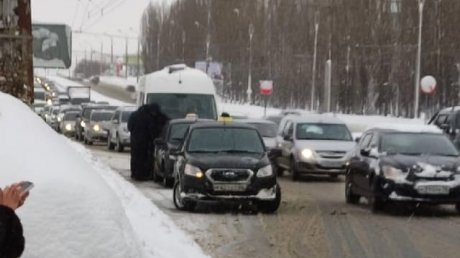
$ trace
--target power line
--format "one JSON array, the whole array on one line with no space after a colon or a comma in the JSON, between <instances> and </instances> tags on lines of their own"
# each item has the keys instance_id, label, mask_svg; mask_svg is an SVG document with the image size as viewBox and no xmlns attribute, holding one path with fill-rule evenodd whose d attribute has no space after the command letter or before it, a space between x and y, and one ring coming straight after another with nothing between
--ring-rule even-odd
<instances>
[{"instance_id":1,"label":"power line","mask_svg":"<svg viewBox=\"0 0 460 258\"><path fill-rule=\"evenodd\" d=\"M88 2L86 6L85 11L83 13L82 22L81 20L80 28L82 27L86 19L85 20L85 15L88 11L90 0L87 0Z\"/></svg>"},{"instance_id":2,"label":"power line","mask_svg":"<svg viewBox=\"0 0 460 258\"><path fill-rule=\"evenodd\" d=\"M79 11L80 3L81 3L80 0L78 0L77 3L76 8L76 12L74 14L72 21L72 27L74 27L76 17L77 17Z\"/></svg>"},{"instance_id":3,"label":"power line","mask_svg":"<svg viewBox=\"0 0 460 258\"><path fill-rule=\"evenodd\" d=\"M106 15L110 13L115 10L125 2L127 0L117 0L119 1L112 2L111 5L112 8L110 10L110 7L107 7L106 11L102 13L94 19L95 20L89 19L84 23L85 29L86 29L94 25L98 22Z\"/></svg>"}]
</instances>

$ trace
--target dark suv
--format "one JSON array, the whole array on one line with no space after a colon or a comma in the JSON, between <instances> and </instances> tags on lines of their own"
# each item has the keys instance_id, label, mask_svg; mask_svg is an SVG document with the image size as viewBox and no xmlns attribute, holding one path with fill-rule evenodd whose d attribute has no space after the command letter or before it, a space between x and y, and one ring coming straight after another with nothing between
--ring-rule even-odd
<instances>
[{"instance_id":1,"label":"dark suv","mask_svg":"<svg viewBox=\"0 0 460 258\"><path fill-rule=\"evenodd\" d=\"M403 202L441 204L454 204L460 213L460 164L459 153L446 136L434 126L412 125L404 125L403 127L389 126L371 129L364 133L352 156L346 175L345 195L347 203L358 203L361 196L368 198L372 211L378 211L386 202Z\"/></svg>"},{"instance_id":2,"label":"dark suv","mask_svg":"<svg viewBox=\"0 0 460 258\"><path fill-rule=\"evenodd\" d=\"M281 191L269 160L265 146L261 136L255 128L244 124L220 122L210 122L191 125L186 136L181 150L175 153L178 157L175 165L176 181L174 186L173 197L176 208L184 210L193 210L198 202L205 201L218 201L247 202L257 205L258 209L264 212L273 213L278 209L281 198Z\"/></svg>"},{"instance_id":3,"label":"dark suv","mask_svg":"<svg viewBox=\"0 0 460 258\"><path fill-rule=\"evenodd\" d=\"M169 121L167 125L164 128L162 133L159 138L155 139L154 170L154 181L159 181L161 178L165 187L172 187L174 183L174 176L173 172L174 164L176 157L170 153L173 151L177 151L183 141L186 132L190 125L199 122L208 122L213 120L199 119L175 119Z\"/></svg>"},{"instance_id":4,"label":"dark suv","mask_svg":"<svg viewBox=\"0 0 460 258\"><path fill-rule=\"evenodd\" d=\"M460 148L460 107L449 107L444 109L443 109L438 112L429 120L428 124L436 125L439 128L444 131L444 132L454 143L457 148Z\"/></svg>"}]
</instances>

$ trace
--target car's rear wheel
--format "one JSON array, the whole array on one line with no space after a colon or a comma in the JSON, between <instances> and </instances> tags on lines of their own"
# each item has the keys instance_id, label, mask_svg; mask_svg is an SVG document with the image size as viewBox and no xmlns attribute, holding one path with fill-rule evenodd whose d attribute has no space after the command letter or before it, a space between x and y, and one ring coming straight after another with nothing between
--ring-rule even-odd
<instances>
[{"instance_id":1,"label":"car's rear wheel","mask_svg":"<svg viewBox=\"0 0 460 258\"><path fill-rule=\"evenodd\" d=\"M298 181L299 177L299 174L296 163L294 158L291 158L290 166L291 176L293 181Z\"/></svg>"},{"instance_id":2,"label":"car's rear wheel","mask_svg":"<svg viewBox=\"0 0 460 258\"><path fill-rule=\"evenodd\" d=\"M345 185L345 194L346 202L350 204L355 204L359 203L360 199L360 196L358 195L353 193L352 187L352 183L347 181Z\"/></svg>"},{"instance_id":3,"label":"car's rear wheel","mask_svg":"<svg viewBox=\"0 0 460 258\"><path fill-rule=\"evenodd\" d=\"M124 151L124 147L120 141L119 136L117 136L116 139L116 144L115 148L117 152L122 152Z\"/></svg>"},{"instance_id":4,"label":"car's rear wheel","mask_svg":"<svg viewBox=\"0 0 460 258\"><path fill-rule=\"evenodd\" d=\"M258 209L264 213L273 213L277 211L280 205L281 201L281 190L279 185L276 185L276 196L274 200L270 201L259 201L258 203Z\"/></svg>"},{"instance_id":5,"label":"car's rear wheel","mask_svg":"<svg viewBox=\"0 0 460 258\"><path fill-rule=\"evenodd\" d=\"M196 206L196 202L188 200L183 200L180 193L181 193L181 189L182 189L179 181L177 181L174 186L173 193L174 204L177 209L187 211L192 211L194 210Z\"/></svg>"}]
</instances>

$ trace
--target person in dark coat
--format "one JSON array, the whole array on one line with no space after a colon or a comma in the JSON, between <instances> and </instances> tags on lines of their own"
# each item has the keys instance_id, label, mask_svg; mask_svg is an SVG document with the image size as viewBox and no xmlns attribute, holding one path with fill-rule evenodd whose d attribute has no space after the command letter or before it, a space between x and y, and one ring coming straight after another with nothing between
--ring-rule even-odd
<instances>
[{"instance_id":1,"label":"person in dark coat","mask_svg":"<svg viewBox=\"0 0 460 258\"><path fill-rule=\"evenodd\" d=\"M158 138L163 128L169 119L167 116L162 113L160 108L157 104L153 103L151 104L143 105L136 111L132 113L128 121L128 130L130 131L131 143L131 178L135 180L142 181L152 179L153 171L154 139Z\"/></svg>"},{"instance_id":2,"label":"person in dark coat","mask_svg":"<svg viewBox=\"0 0 460 258\"><path fill-rule=\"evenodd\" d=\"M20 257L24 250L25 242L22 225L17 215L15 214L15 210L20 207L28 196L28 192L23 192L18 183L7 187L3 191L0 187L0 258L15 258Z\"/></svg>"}]
</instances>

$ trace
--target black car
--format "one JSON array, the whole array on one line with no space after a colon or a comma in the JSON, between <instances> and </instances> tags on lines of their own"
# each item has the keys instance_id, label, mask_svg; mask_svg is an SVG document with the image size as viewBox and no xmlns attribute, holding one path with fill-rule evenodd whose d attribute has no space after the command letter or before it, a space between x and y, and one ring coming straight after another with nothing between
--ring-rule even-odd
<instances>
[{"instance_id":1,"label":"black car","mask_svg":"<svg viewBox=\"0 0 460 258\"><path fill-rule=\"evenodd\" d=\"M449 139L436 127L420 125L412 129L408 125L404 128L397 128L385 127L370 129L363 134L356 149L353 154L346 172L346 181L345 194L347 203L358 203L361 196L366 197L373 211L379 210L388 202L399 202L441 204L454 204L460 213L460 162L459 153Z\"/></svg>"},{"instance_id":2,"label":"black car","mask_svg":"<svg viewBox=\"0 0 460 258\"><path fill-rule=\"evenodd\" d=\"M428 123L436 126L443 130L448 137L453 141L455 146L460 150L460 107L449 107L441 110L434 115L428 122Z\"/></svg>"},{"instance_id":3,"label":"black car","mask_svg":"<svg viewBox=\"0 0 460 258\"><path fill-rule=\"evenodd\" d=\"M176 181L174 186L173 197L176 208L184 210L193 210L198 202L214 201L247 202L251 204L256 204L258 209L264 212L273 213L278 209L281 198L281 191L269 160L267 151L262 138L255 127L226 121L194 124L190 126L185 138L181 150L175 153L178 157L175 165Z\"/></svg>"},{"instance_id":4,"label":"black car","mask_svg":"<svg viewBox=\"0 0 460 258\"><path fill-rule=\"evenodd\" d=\"M174 177L173 173L174 169L174 164L176 157L170 153L171 151L175 151L179 148L183 141L186 132L190 125L199 122L213 121L212 120L202 119L173 119L168 122L165 126L159 138L155 139L154 168L154 181L159 181L161 178L164 186L168 187L172 187L174 183Z\"/></svg>"}]
</instances>

